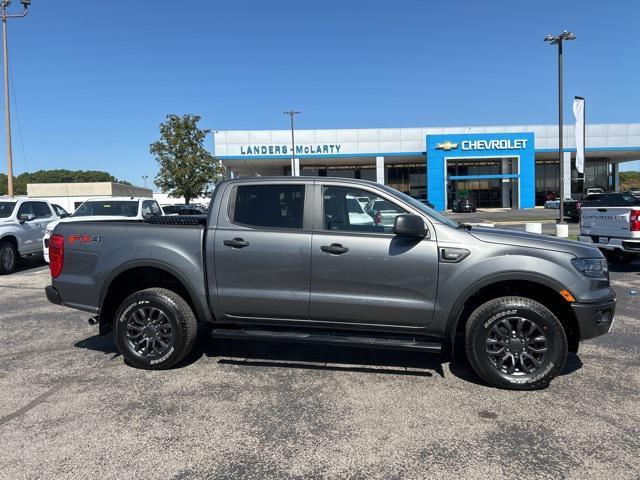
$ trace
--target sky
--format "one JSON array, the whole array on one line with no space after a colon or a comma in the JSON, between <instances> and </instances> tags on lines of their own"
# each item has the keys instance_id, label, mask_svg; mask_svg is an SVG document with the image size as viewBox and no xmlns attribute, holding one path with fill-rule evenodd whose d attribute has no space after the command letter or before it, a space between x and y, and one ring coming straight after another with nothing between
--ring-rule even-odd
<instances>
[{"instance_id":1,"label":"sky","mask_svg":"<svg viewBox=\"0 0 640 480\"><path fill-rule=\"evenodd\" d=\"M144 174L153 180L158 169L148 145L159 138L159 125L168 113L202 115L200 127L215 130L288 128L288 118L281 113L292 108L301 111L295 128L365 128L557 123L557 50L543 42L544 35L570 29L578 39L565 45L565 121L572 122L571 99L575 94L586 97L587 123L640 123L640 2L636 1L417 1L400 0L228 1L193 0L186 2L157 0L125 1L34 0L27 17L8 21L12 93L14 173L54 168L107 170L116 177L142 186ZM4 131L0 140L0 172L6 173ZM626 166L640 171L640 160ZM14 0L11 10L20 11L19 0ZM205 145L212 151L212 136Z\"/></svg>"}]
</instances>

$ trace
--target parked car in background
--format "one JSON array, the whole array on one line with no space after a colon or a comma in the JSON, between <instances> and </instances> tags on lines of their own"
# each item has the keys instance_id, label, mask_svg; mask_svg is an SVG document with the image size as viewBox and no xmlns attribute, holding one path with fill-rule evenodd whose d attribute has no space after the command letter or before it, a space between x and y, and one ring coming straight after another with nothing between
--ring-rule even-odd
<instances>
[{"instance_id":1,"label":"parked car in background","mask_svg":"<svg viewBox=\"0 0 640 480\"><path fill-rule=\"evenodd\" d=\"M602 194L606 192L601 188L597 187L591 187L593 188L588 188L586 192L587 195L596 194Z\"/></svg>"},{"instance_id":2,"label":"parked car in background","mask_svg":"<svg viewBox=\"0 0 640 480\"><path fill-rule=\"evenodd\" d=\"M400 213L396 205L382 198L377 197L370 201L365 209L366 213L372 217L375 225L379 225L389 227L393 226L396 216Z\"/></svg>"},{"instance_id":3,"label":"parked car in background","mask_svg":"<svg viewBox=\"0 0 640 480\"><path fill-rule=\"evenodd\" d=\"M131 197L112 197L100 199L91 199L86 201L77 208L73 214L64 218L60 218L47 224L42 239L42 249L45 261L49 263L49 240L52 233L58 223L62 221L71 223L86 220L90 217L93 220L140 220L154 216L162 216L163 212L157 201L149 198Z\"/></svg>"},{"instance_id":4,"label":"parked car in background","mask_svg":"<svg viewBox=\"0 0 640 480\"><path fill-rule=\"evenodd\" d=\"M640 198L640 188L630 188L628 192L630 194L637 198Z\"/></svg>"},{"instance_id":5,"label":"parked car in background","mask_svg":"<svg viewBox=\"0 0 640 480\"><path fill-rule=\"evenodd\" d=\"M585 202L582 207L581 213L579 241L595 245L602 250L606 258L612 263L625 264L629 263L640 256L640 199L628 193L610 193L600 195L601 199Z\"/></svg>"},{"instance_id":6,"label":"parked car in background","mask_svg":"<svg viewBox=\"0 0 640 480\"><path fill-rule=\"evenodd\" d=\"M549 200L545 201L544 206L545 209L559 209L560 201L556 199L552 200Z\"/></svg>"},{"instance_id":7,"label":"parked car in background","mask_svg":"<svg viewBox=\"0 0 640 480\"><path fill-rule=\"evenodd\" d=\"M457 198L454 200L452 210L457 213L469 213L476 212L476 203L471 198L465 197Z\"/></svg>"},{"instance_id":8,"label":"parked car in background","mask_svg":"<svg viewBox=\"0 0 640 480\"><path fill-rule=\"evenodd\" d=\"M57 205L53 206L46 200L27 198L0 197L0 274L8 274L13 272L20 258L43 253L42 240L45 233L46 225L53 220L58 220L68 214L63 208Z\"/></svg>"},{"instance_id":9,"label":"parked car in background","mask_svg":"<svg viewBox=\"0 0 640 480\"><path fill-rule=\"evenodd\" d=\"M207 210L197 205L176 204L178 205L163 205L162 209L165 215L207 215Z\"/></svg>"},{"instance_id":10,"label":"parked car in background","mask_svg":"<svg viewBox=\"0 0 640 480\"><path fill-rule=\"evenodd\" d=\"M463 348L473 369L486 382L496 387L523 390L545 388L562 370L569 351L576 352L581 341L607 333L613 324L616 302L609 280L606 261L596 247L538 234L456 224L416 200L389 187L361 180L318 177L252 177L223 181L216 185L208 217L161 217L140 222L82 222L78 227L61 221L51 239L51 285L45 289L49 301L92 313L101 335L113 331L117 347L129 366L146 369L168 369L182 361L194 347L199 322L208 326L207 332L216 338L270 342L281 341L409 350L460 355ZM373 212L395 212L392 224L351 225L349 211L361 194L368 194ZM75 234L88 235L87 243L67 241Z\"/></svg>"}]
</instances>

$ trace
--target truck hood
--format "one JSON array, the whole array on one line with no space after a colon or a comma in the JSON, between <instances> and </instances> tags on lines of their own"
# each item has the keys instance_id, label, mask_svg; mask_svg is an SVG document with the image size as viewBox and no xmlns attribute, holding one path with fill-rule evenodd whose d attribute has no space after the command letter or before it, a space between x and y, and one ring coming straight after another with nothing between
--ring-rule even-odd
<instances>
[{"instance_id":1,"label":"truck hood","mask_svg":"<svg viewBox=\"0 0 640 480\"><path fill-rule=\"evenodd\" d=\"M567 253L582 258L600 258L602 255L599 250L595 247L575 241L553 237L548 235L501 229L486 227L474 227L468 232L473 236L479 240L485 242L538 249L543 249L557 251Z\"/></svg>"}]
</instances>

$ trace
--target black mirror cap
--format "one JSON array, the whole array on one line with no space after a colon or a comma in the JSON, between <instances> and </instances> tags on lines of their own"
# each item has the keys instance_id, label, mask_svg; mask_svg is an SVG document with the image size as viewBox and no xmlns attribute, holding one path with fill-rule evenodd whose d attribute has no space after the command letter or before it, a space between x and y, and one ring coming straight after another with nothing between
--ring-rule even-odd
<instances>
[{"instance_id":1,"label":"black mirror cap","mask_svg":"<svg viewBox=\"0 0 640 480\"><path fill-rule=\"evenodd\" d=\"M411 214L403 214L397 216L394 222L393 233L398 236L417 238L425 238L428 234L428 229L423 218L417 215Z\"/></svg>"}]
</instances>

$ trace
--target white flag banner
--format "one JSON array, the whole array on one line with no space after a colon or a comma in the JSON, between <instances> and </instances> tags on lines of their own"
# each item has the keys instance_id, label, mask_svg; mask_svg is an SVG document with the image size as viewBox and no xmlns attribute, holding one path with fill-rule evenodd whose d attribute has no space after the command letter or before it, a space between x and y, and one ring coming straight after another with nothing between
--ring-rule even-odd
<instances>
[{"instance_id":1,"label":"white flag banner","mask_svg":"<svg viewBox=\"0 0 640 480\"><path fill-rule=\"evenodd\" d=\"M576 169L581 175L584 171L585 135L585 121L584 102L584 98L575 96L573 104L573 111L575 119L575 134L576 156Z\"/></svg>"}]
</instances>

